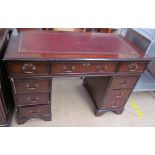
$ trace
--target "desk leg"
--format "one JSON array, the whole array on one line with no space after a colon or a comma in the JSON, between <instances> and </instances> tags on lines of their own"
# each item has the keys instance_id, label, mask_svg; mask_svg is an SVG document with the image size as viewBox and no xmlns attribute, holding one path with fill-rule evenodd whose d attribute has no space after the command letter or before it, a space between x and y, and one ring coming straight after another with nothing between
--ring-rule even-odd
<instances>
[{"instance_id":1,"label":"desk leg","mask_svg":"<svg viewBox=\"0 0 155 155\"><path fill-rule=\"evenodd\" d=\"M17 123L19 124L23 124L29 119L17 116L16 119L17 119Z\"/></svg>"},{"instance_id":2,"label":"desk leg","mask_svg":"<svg viewBox=\"0 0 155 155\"><path fill-rule=\"evenodd\" d=\"M24 117L16 116L16 117L18 124L23 124L27 121L33 118L39 118L45 121L51 121L51 115L48 115L46 116L31 117Z\"/></svg>"},{"instance_id":3,"label":"desk leg","mask_svg":"<svg viewBox=\"0 0 155 155\"><path fill-rule=\"evenodd\" d=\"M124 110L125 109L121 109L119 110L114 110L113 112L117 114L122 114Z\"/></svg>"},{"instance_id":4,"label":"desk leg","mask_svg":"<svg viewBox=\"0 0 155 155\"><path fill-rule=\"evenodd\" d=\"M102 116L104 113L109 112L113 112L117 114L122 114L124 110L125 109L114 109L116 110L112 109L106 110L100 109L95 107L94 110L95 117L96 116Z\"/></svg>"},{"instance_id":5,"label":"desk leg","mask_svg":"<svg viewBox=\"0 0 155 155\"><path fill-rule=\"evenodd\" d=\"M43 119L45 121L51 121L52 120L51 117L53 116L50 115L48 116L44 116L40 118Z\"/></svg>"},{"instance_id":6,"label":"desk leg","mask_svg":"<svg viewBox=\"0 0 155 155\"><path fill-rule=\"evenodd\" d=\"M101 116L108 111L103 111L102 109L102 111L95 106L94 107L94 112L95 116L99 117L100 116Z\"/></svg>"}]
</instances>

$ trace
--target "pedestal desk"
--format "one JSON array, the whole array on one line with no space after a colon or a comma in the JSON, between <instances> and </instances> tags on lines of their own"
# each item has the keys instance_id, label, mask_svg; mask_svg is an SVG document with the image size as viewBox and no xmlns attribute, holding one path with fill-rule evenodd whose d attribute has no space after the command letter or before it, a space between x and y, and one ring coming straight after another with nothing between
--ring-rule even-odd
<instances>
[{"instance_id":1,"label":"pedestal desk","mask_svg":"<svg viewBox=\"0 0 155 155\"><path fill-rule=\"evenodd\" d=\"M19 124L25 123L28 119L36 117L41 118L47 121L51 121L51 96L52 78L57 77L81 76L83 80L83 85L88 91L94 103L94 111L96 116L99 116L106 112L111 111L115 112L116 114L120 114L123 112L125 104L140 76L146 68L150 60L148 56L144 55L143 51L127 40L120 36L112 34L96 33L68 32L29 31L28 31L26 32L22 32L17 35L12 36L10 42L3 60L5 61L10 79L12 84L12 88L16 105L16 116Z\"/></svg>"}]
</instances>

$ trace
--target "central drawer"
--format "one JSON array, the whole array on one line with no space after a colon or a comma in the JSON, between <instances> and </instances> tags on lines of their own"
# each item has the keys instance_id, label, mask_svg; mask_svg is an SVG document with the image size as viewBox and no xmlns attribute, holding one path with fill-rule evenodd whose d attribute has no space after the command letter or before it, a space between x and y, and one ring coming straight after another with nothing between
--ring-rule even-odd
<instances>
[{"instance_id":1,"label":"central drawer","mask_svg":"<svg viewBox=\"0 0 155 155\"><path fill-rule=\"evenodd\" d=\"M22 106L32 105L45 104L49 104L50 100L50 93L19 93L21 94L17 94L16 97L17 105Z\"/></svg>"},{"instance_id":2,"label":"central drawer","mask_svg":"<svg viewBox=\"0 0 155 155\"><path fill-rule=\"evenodd\" d=\"M43 80L38 79L40 80L36 79L27 79L25 80L14 80L15 89L17 93L20 92L36 92L47 91L47 93L50 89L50 82L51 84L50 80L46 79L47 80L43 79Z\"/></svg>"},{"instance_id":3,"label":"central drawer","mask_svg":"<svg viewBox=\"0 0 155 155\"><path fill-rule=\"evenodd\" d=\"M40 106L34 106L22 107L18 107L18 113L20 116L21 117L29 117L40 116L51 115L51 106L49 105L44 105Z\"/></svg>"},{"instance_id":4,"label":"central drawer","mask_svg":"<svg viewBox=\"0 0 155 155\"><path fill-rule=\"evenodd\" d=\"M51 73L54 74L76 74L80 73L91 74L95 73L98 74L111 73L115 73L117 65L117 63L113 62L106 62L96 63L90 62L92 63L88 62L81 62L77 63L52 63L51 68Z\"/></svg>"}]
</instances>

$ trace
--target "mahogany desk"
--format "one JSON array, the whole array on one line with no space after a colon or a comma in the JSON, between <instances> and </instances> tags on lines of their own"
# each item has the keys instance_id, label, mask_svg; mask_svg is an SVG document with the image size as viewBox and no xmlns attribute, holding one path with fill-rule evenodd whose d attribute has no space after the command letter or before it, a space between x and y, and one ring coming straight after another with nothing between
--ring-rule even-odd
<instances>
[{"instance_id":1,"label":"mahogany desk","mask_svg":"<svg viewBox=\"0 0 155 155\"><path fill-rule=\"evenodd\" d=\"M97 33L64 32L27 31L12 37L3 60L6 62L8 73L11 80L15 103L16 103L16 112L17 120L19 124L26 122L30 118L38 117L48 121L51 120L51 86L53 77L76 76L83 77L83 84L87 89L94 102L95 111L95 115L99 116L108 111L112 111L118 114L123 112L125 104L140 76L146 68L150 60L146 55L145 57L143 51L127 40L119 36L111 34Z\"/></svg>"}]
</instances>

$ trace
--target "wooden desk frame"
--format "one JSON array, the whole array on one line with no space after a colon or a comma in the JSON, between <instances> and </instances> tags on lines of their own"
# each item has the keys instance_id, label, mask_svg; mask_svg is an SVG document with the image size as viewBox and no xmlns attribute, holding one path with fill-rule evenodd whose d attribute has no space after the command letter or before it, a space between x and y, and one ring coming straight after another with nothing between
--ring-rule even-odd
<instances>
[{"instance_id":1,"label":"wooden desk frame","mask_svg":"<svg viewBox=\"0 0 155 155\"><path fill-rule=\"evenodd\" d=\"M52 77L66 77L68 76L83 77L83 86L85 86L94 102L94 111L96 116L100 116L106 112L111 111L115 112L116 114L120 114L123 112L125 104L133 90L140 76L146 68L151 58L143 55L143 52L125 39L111 34L98 34L70 33L56 33L38 32L41 37L37 37L37 32L33 31L28 37L26 42L23 41L21 47L21 35L12 38L5 56L3 60L6 62L7 70L11 81L14 94L14 99L16 103L16 114L18 123L21 124L25 123L30 118L38 117L47 121L51 120L52 113L51 110L51 95ZM35 53L33 49L41 49L46 48L52 50L48 52L40 51ZM110 37L107 45L103 45L105 37ZM88 52L88 48L90 50L89 44L96 52ZM104 48L106 49L113 50L110 55ZM50 40L56 43L53 45L49 45ZM23 89L19 89L20 84L22 84ZM33 40L33 36L40 40ZM26 36L30 32L24 32ZM62 42L62 48L58 45ZM70 40L71 46L69 43L66 39ZM110 42L115 38L114 43ZM66 48L70 51L65 52ZM56 39L52 39L53 35ZM49 99L46 98L49 94ZM39 41L40 45L36 43ZM116 47L109 47L112 45ZM50 35L51 39L48 40ZM77 42L80 46L77 46ZM82 49L84 53L81 53ZM42 82L38 80L43 80ZM28 40L32 40L32 42ZM118 43L122 41L122 43Z\"/></svg>"}]
</instances>

